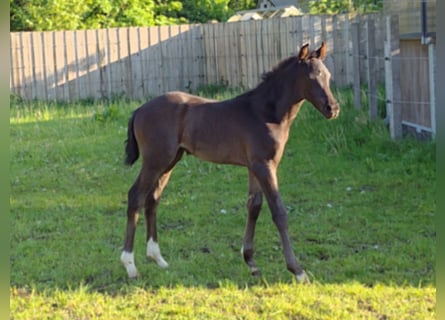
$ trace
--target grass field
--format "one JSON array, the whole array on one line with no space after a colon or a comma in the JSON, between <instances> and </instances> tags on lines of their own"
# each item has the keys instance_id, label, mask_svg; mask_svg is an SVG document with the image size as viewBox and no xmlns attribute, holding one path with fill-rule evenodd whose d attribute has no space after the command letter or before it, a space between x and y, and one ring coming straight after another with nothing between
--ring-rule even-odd
<instances>
[{"instance_id":1,"label":"grass field","mask_svg":"<svg viewBox=\"0 0 445 320\"><path fill-rule=\"evenodd\" d=\"M27 103L11 98L10 119L11 253L10 257L11 273L10 298L11 319L318 319L434 319L436 299L435 268L435 195L436 183L434 142L420 142L408 138L398 142L391 141L383 121L370 122L365 111L353 110L350 92L336 91L343 108L339 119L327 122L309 103L303 107L293 126L285 154L279 170L280 190L289 214L289 228L296 254L313 281L310 285L298 285L286 269L278 236L266 204L258 222L255 241L257 262L262 272L262 278L252 278L241 257L240 250L246 214L247 173L245 168L216 165L187 156L178 164L166 189L158 211L159 241L164 256L171 266L164 271L145 259L145 230L142 216L136 236L135 257L141 278L129 281L119 259L122 246L126 219L126 194L139 170L139 161L132 169L123 165L127 121L131 111L141 103L122 100L69 104ZM208 90L202 93L221 99L233 96L237 91Z\"/></svg>"}]
</instances>

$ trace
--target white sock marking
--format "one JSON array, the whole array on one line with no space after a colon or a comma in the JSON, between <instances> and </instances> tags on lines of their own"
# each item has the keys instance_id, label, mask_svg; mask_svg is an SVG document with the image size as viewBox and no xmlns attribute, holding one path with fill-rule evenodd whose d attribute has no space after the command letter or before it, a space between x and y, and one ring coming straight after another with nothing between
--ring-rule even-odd
<instances>
[{"instance_id":1,"label":"white sock marking","mask_svg":"<svg viewBox=\"0 0 445 320\"><path fill-rule=\"evenodd\" d=\"M307 274L303 271L301 274L297 275L296 276L297 281L300 283L310 283L309 276L308 278Z\"/></svg>"},{"instance_id":2,"label":"white sock marking","mask_svg":"<svg viewBox=\"0 0 445 320\"><path fill-rule=\"evenodd\" d=\"M158 243L154 241L151 237L147 243L147 250L146 252L148 257L152 259L162 268L166 268L170 265L165 261L160 252L160 249Z\"/></svg>"},{"instance_id":3,"label":"white sock marking","mask_svg":"<svg viewBox=\"0 0 445 320\"><path fill-rule=\"evenodd\" d=\"M130 278L136 278L138 275L137 269L135 265L133 252L129 252L123 251L121 255L121 261L126 269L127 273Z\"/></svg>"}]
</instances>

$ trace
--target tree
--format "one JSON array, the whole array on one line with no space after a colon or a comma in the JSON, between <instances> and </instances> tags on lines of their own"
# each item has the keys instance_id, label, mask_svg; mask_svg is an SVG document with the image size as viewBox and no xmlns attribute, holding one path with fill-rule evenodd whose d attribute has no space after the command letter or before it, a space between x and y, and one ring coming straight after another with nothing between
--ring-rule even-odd
<instances>
[{"instance_id":1,"label":"tree","mask_svg":"<svg viewBox=\"0 0 445 320\"><path fill-rule=\"evenodd\" d=\"M383 0L310 0L309 3L309 12L312 14L334 14L352 12L357 12L362 13L367 12L378 11L382 10L383 6Z\"/></svg>"},{"instance_id":2,"label":"tree","mask_svg":"<svg viewBox=\"0 0 445 320\"><path fill-rule=\"evenodd\" d=\"M248 10L256 7L257 1L251 0L120 0L10 0L10 31L19 31L71 30L131 26L145 26L187 23L206 23L212 20L225 21L237 11ZM364 12L381 9L383 5L383 0L301 0L302 5L309 3L310 13L325 13L332 14L355 11Z\"/></svg>"},{"instance_id":3,"label":"tree","mask_svg":"<svg viewBox=\"0 0 445 320\"><path fill-rule=\"evenodd\" d=\"M196 23L201 23L213 20L226 21L234 11L246 9L255 5L254 0L200 0L196 1L191 0L178 1L174 0L52 0L10 0L10 31L26 31L69 30L131 26L144 26L174 24L191 22Z\"/></svg>"},{"instance_id":4,"label":"tree","mask_svg":"<svg viewBox=\"0 0 445 320\"><path fill-rule=\"evenodd\" d=\"M11 31L21 30L22 31L45 30L52 30L64 28L69 29L75 29L79 27L80 21L80 15L87 10L87 1L41 0L35 0L31 1L23 0L10 0L10 27Z\"/></svg>"},{"instance_id":5,"label":"tree","mask_svg":"<svg viewBox=\"0 0 445 320\"><path fill-rule=\"evenodd\" d=\"M189 21L196 23L206 23L212 20L223 21L228 20L229 9L228 5L230 0L182 0L183 5L183 9L180 14Z\"/></svg>"},{"instance_id":6,"label":"tree","mask_svg":"<svg viewBox=\"0 0 445 320\"><path fill-rule=\"evenodd\" d=\"M256 8L257 4L257 0L230 0L228 5L231 11L234 11L231 13L234 13L238 11L248 10Z\"/></svg>"},{"instance_id":7,"label":"tree","mask_svg":"<svg viewBox=\"0 0 445 320\"><path fill-rule=\"evenodd\" d=\"M180 1L131 0L16 0L10 0L10 31L24 31L71 30L93 28L101 28L127 26L147 26L159 24L169 24L188 21L183 18L178 18L182 5Z\"/></svg>"}]
</instances>

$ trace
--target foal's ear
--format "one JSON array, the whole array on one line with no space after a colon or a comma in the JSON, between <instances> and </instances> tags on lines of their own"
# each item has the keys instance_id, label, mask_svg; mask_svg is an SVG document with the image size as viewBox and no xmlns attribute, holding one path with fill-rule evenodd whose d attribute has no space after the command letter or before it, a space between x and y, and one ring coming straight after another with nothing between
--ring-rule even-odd
<instances>
[{"instance_id":1,"label":"foal's ear","mask_svg":"<svg viewBox=\"0 0 445 320\"><path fill-rule=\"evenodd\" d=\"M327 48L325 42L322 42L321 46L315 53L315 57L323 61L325 58L327 54Z\"/></svg>"},{"instance_id":2,"label":"foal's ear","mask_svg":"<svg viewBox=\"0 0 445 320\"><path fill-rule=\"evenodd\" d=\"M305 44L300 50L299 55L298 53L298 57L300 61L305 60L309 57L309 44Z\"/></svg>"}]
</instances>

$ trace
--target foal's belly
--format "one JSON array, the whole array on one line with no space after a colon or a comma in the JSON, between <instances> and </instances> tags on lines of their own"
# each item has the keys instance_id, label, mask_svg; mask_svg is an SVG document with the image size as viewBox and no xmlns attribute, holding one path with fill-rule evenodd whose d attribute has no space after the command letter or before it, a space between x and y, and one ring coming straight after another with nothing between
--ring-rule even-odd
<instances>
[{"instance_id":1,"label":"foal's belly","mask_svg":"<svg viewBox=\"0 0 445 320\"><path fill-rule=\"evenodd\" d=\"M201 137L201 139L194 139L194 141L185 141L181 143L181 147L191 154L202 160L220 164L227 164L244 165L246 164L245 151L240 145L239 141L214 139L216 140L209 139L209 137L205 138Z\"/></svg>"},{"instance_id":2,"label":"foal's belly","mask_svg":"<svg viewBox=\"0 0 445 320\"><path fill-rule=\"evenodd\" d=\"M218 150L216 151L212 150L212 151L201 149L199 149L192 153L192 154L200 159L211 162L221 164L245 165L246 165L246 161L245 161L243 156L237 153L229 153L225 150Z\"/></svg>"},{"instance_id":3,"label":"foal's belly","mask_svg":"<svg viewBox=\"0 0 445 320\"><path fill-rule=\"evenodd\" d=\"M203 160L221 164L227 164L246 165L246 151L243 146L243 138L235 133L223 129L221 125L215 124L212 126L200 126L188 131L184 132L182 137L181 146L184 149L189 153Z\"/></svg>"}]
</instances>

